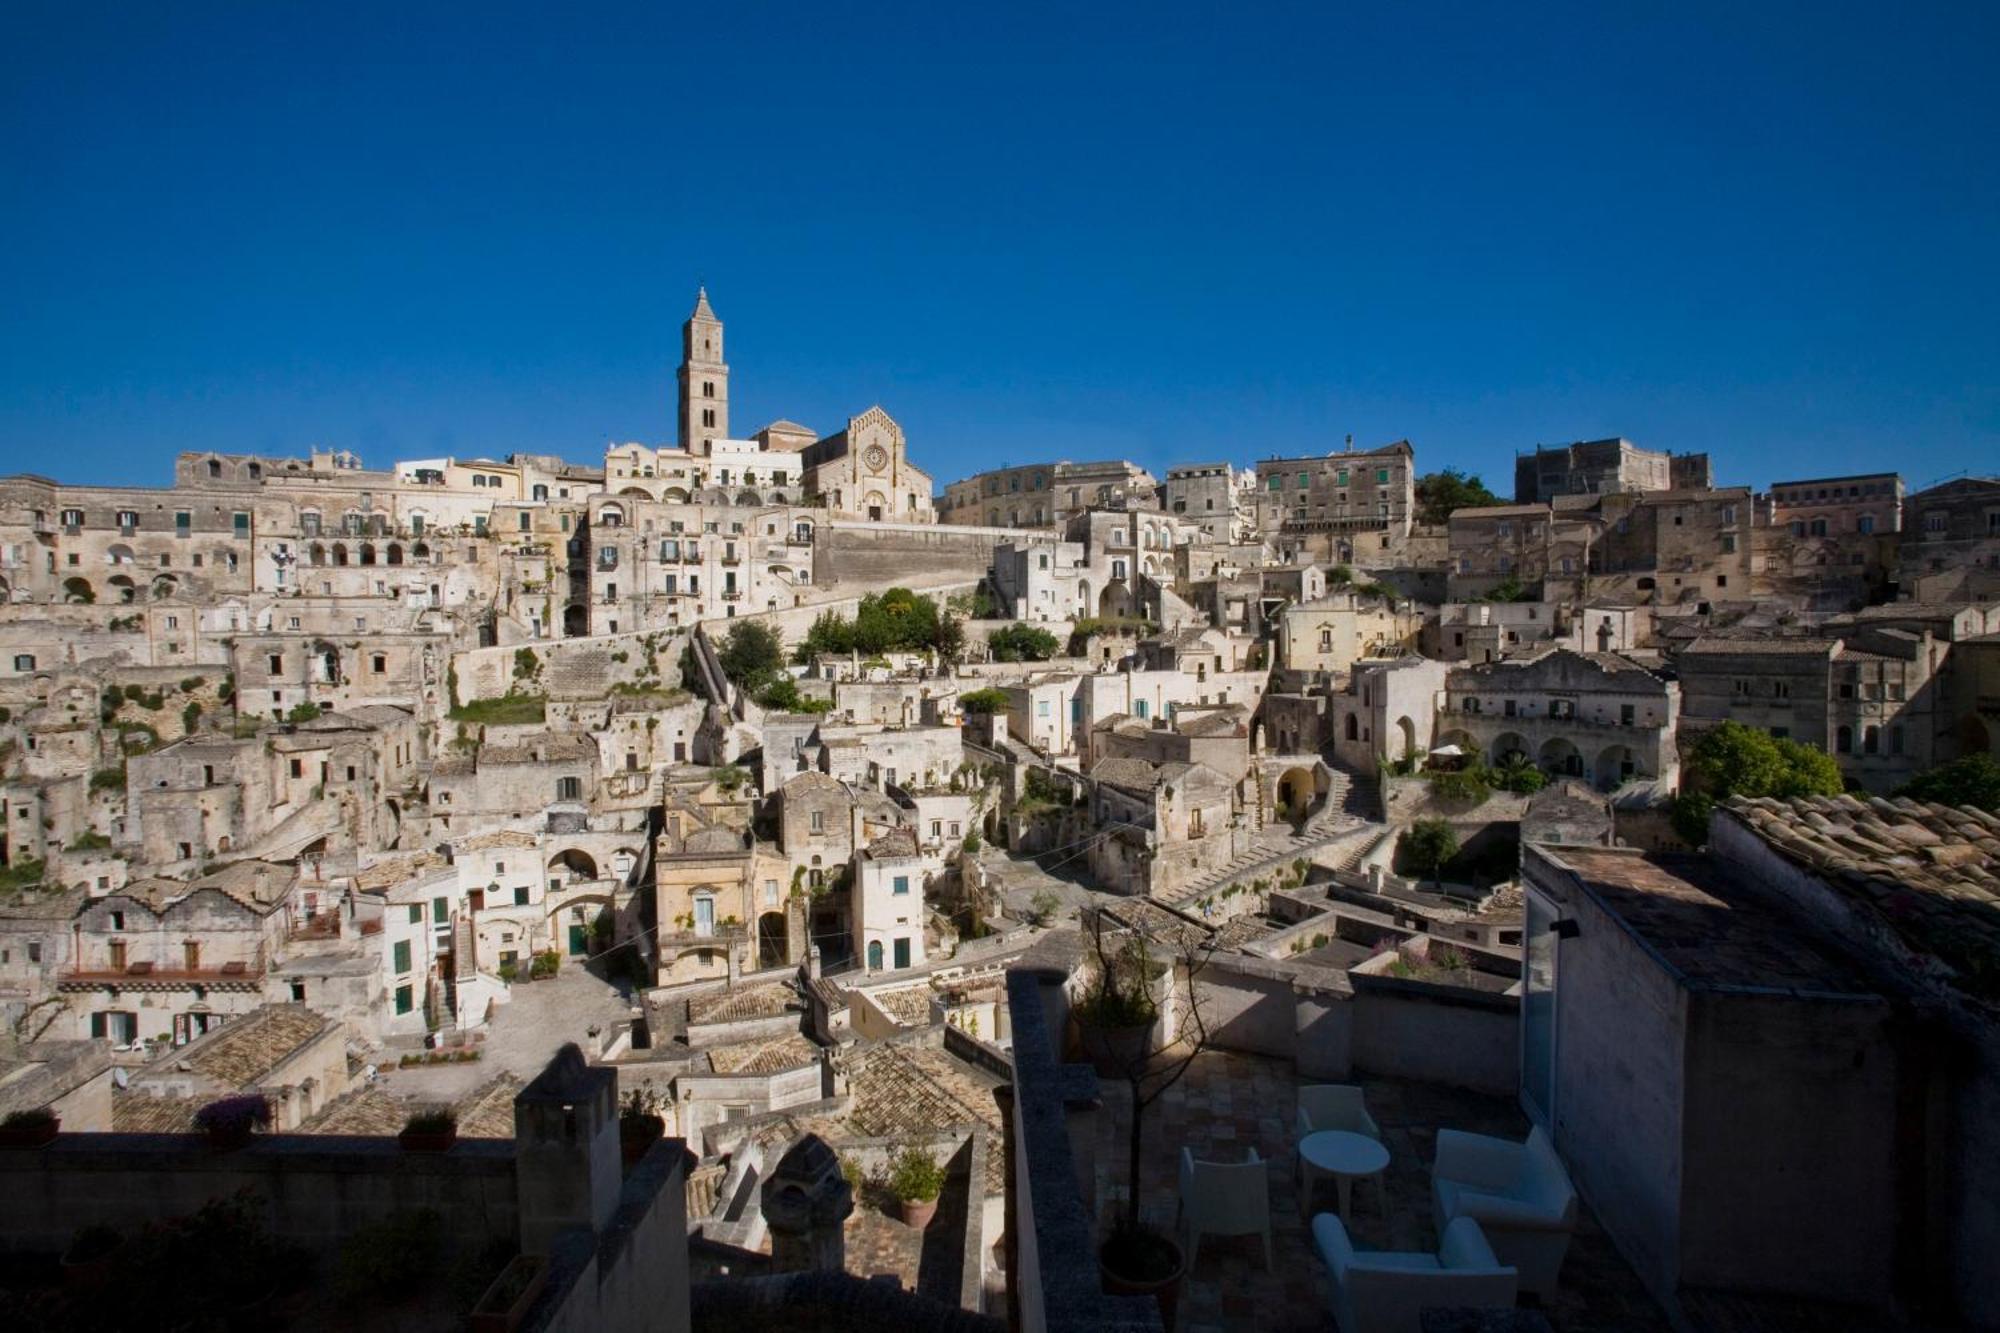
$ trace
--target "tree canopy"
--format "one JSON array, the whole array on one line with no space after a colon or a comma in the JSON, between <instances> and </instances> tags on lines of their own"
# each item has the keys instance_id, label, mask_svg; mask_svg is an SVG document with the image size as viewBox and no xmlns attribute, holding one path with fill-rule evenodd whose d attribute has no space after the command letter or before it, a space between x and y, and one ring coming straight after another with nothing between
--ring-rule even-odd
<instances>
[{"instance_id":1,"label":"tree canopy","mask_svg":"<svg viewBox=\"0 0 2000 1333\"><path fill-rule=\"evenodd\" d=\"M1046 661L1055 656L1059 646L1058 640L1047 630L1018 622L989 635L988 644L993 660L1001 662Z\"/></svg>"},{"instance_id":2,"label":"tree canopy","mask_svg":"<svg viewBox=\"0 0 2000 1333\"><path fill-rule=\"evenodd\" d=\"M765 687L782 672L784 661L781 638L775 629L759 621L739 620L734 622L718 646L718 658L724 673L730 681L753 693Z\"/></svg>"},{"instance_id":3,"label":"tree canopy","mask_svg":"<svg viewBox=\"0 0 2000 1333\"><path fill-rule=\"evenodd\" d=\"M900 586L862 597L853 619L832 611L823 612L813 623L796 651L801 662L822 654L843 654L856 651L871 654L900 650L938 649L949 658L962 649L963 635L958 619L941 612L935 600Z\"/></svg>"},{"instance_id":4,"label":"tree canopy","mask_svg":"<svg viewBox=\"0 0 2000 1333\"><path fill-rule=\"evenodd\" d=\"M1413 865L1430 873L1435 881L1441 873L1442 867L1456 855L1459 849L1459 840L1455 829L1448 821L1433 818L1416 820L1403 835L1403 850Z\"/></svg>"},{"instance_id":5,"label":"tree canopy","mask_svg":"<svg viewBox=\"0 0 2000 1333\"><path fill-rule=\"evenodd\" d=\"M962 693L958 701L961 712L970 715L989 715L1006 711L1008 706L1008 696L1002 689L987 687Z\"/></svg>"},{"instance_id":6,"label":"tree canopy","mask_svg":"<svg viewBox=\"0 0 2000 1333\"><path fill-rule=\"evenodd\" d=\"M1717 803L1731 796L1783 798L1812 795L1838 795L1845 789L1836 761L1822 751L1793 740L1776 738L1761 730L1732 722L1726 722L1702 735L1684 754L1682 764L1682 792L1675 800L1672 817L1676 832L1693 847L1705 844L1709 817Z\"/></svg>"},{"instance_id":7,"label":"tree canopy","mask_svg":"<svg viewBox=\"0 0 2000 1333\"><path fill-rule=\"evenodd\" d=\"M1987 754L1972 754L1917 776L1898 790L1895 794L1922 801L1956 805L1969 805L1989 812L2000 813L2000 764Z\"/></svg>"},{"instance_id":8,"label":"tree canopy","mask_svg":"<svg viewBox=\"0 0 2000 1333\"><path fill-rule=\"evenodd\" d=\"M1503 502L1490 491L1481 479L1457 468L1446 468L1419 477L1414 485L1418 521L1427 524L1444 524L1454 509L1497 505Z\"/></svg>"}]
</instances>

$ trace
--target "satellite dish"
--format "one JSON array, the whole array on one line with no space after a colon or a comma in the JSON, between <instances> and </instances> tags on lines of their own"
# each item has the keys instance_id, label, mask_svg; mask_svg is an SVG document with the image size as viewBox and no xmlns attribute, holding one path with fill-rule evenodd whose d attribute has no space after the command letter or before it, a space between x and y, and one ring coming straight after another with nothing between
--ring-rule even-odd
<instances>
[{"instance_id":1,"label":"satellite dish","mask_svg":"<svg viewBox=\"0 0 2000 1333\"><path fill-rule=\"evenodd\" d=\"M112 1079L115 1086L120 1089L126 1089L129 1085L129 1070L123 1066L114 1066L112 1070Z\"/></svg>"}]
</instances>

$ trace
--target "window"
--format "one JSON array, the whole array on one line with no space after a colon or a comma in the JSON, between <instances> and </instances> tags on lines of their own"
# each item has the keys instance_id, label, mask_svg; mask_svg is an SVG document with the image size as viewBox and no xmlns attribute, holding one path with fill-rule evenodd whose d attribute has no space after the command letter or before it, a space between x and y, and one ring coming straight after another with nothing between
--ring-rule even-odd
<instances>
[{"instance_id":1,"label":"window","mask_svg":"<svg viewBox=\"0 0 2000 1333\"><path fill-rule=\"evenodd\" d=\"M868 969L872 971L882 970L883 964L883 949L880 941L871 941L867 948Z\"/></svg>"},{"instance_id":2,"label":"window","mask_svg":"<svg viewBox=\"0 0 2000 1333\"><path fill-rule=\"evenodd\" d=\"M410 942L406 940L396 942L393 951L393 972L398 975L410 973L412 967Z\"/></svg>"},{"instance_id":3,"label":"window","mask_svg":"<svg viewBox=\"0 0 2000 1333\"><path fill-rule=\"evenodd\" d=\"M1390 473L1388 469L1378 469L1376 473L1376 481L1378 485L1386 485L1390 479Z\"/></svg>"},{"instance_id":4,"label":"window","mask_svg":"<svg viewBox=\"0 0 2000 1333\"><path fill-rule=\"evenodd\" d=\"M409 1014L413 1008L413 988L407 984L395 988L395 1013L399 1015Z\"/></svg>"},{"instance_id":5,"label":"window","mask_svg":"<svg viewBox=\"0 0 2000 1333\"><path fill-rule=\"evenodd\" d=\"M1631 726L1635 724L1636 718L1636 709L1634 704L1622 704L1620 708L1620 724L1626 726Z\"/></svg>"},{"instance_id":6,"label":"window","mask_svg":"<svg viewBox=\"0 0 2000 1333\"><path fill-rule=\"evenodd\" d=\"M1924 530L1926 534L1941 534L1945 532L1947 527L1947 514L1942 511L1932 511L1926 513L1924 517Z\"/></svg>"},{"instance_id":7,"label":"window","mask_svg":"<svg viewBox=\"0 0 2000 1333\"><path fill-rule=\"evenodd\" d=\"M382 674L386 672L386 655L378 653L371 656L371 667L374 674Z\"/></svg>"},{"instance_id":8,"label":"window","mask_svg":"<svg viewBox=\"0 0 2000 1333\"><path fill-rule=\"evenodd\" d=\"M34 671L36 664L36 658L31 654L17 654L14 658L14 670L19 671Z\"/></svg>"},{"instance_id":9,"label":"window","mask_svg":"<svg viewBox=\"0 0 2000 1333\"><path fill-rule=\"evenodd\" d=\"M1310 478L1309 473L1303 471L1297 474L1296 488L1300 490L1305 490L1309 488Z\"/></svg>"},{"instance_id":10,"label":"window","mask_svg":"<svg viewBox=\"0 0 2000 1333\"><path fill-rule=\"evenodd\" d=\"M449 919L449 901L447 897L439 896L432 899L432 919L434 923L443 924Z\"/></svg>"},{"instance_id":11,"label":"window","mask_svg":"<svg viewBox=\"0 0 2000 1333\"><path fill-rule=\"evenodd\" d=\"M905 875L894 876L892 893L897 896L907 896L909 892L909 877Z\"/></svg>"},{"instance_id":12,"label":"window","mask_svg":"<svg viewBox=\"0 0 2000 1333\"><path fill-rule=\"evenodd\" d=\"M232 517L233 530L236 536L246 538L250 535L250 515L246 512L235 512Z\"/></svg>"},{"instance_id":13,"label":"window","mask_svg":"<svg viewBox=\"0 0 2000 1333\"><path fill-rule=\"evenodd\" d=\"M1269 476L1268 483L1268 490L1275 492L1283 489L1283 475L1278 473L1274 473Z\"/></svg>"},{"instance_id":14,"label":"window","mask_svg":"<svg viewBox=\"0 0 2000 1333\"><path fill-rule=\"evenodd\" d=\"M908 937L899 937L894 940L894 966L898 969L903 969L911 966L911 945Z\"/></svg>"},{"instance_id":15,"label":"window","mask_svg":"<svg viewBox=\"0 0 2000 1333\"><path fill-rule=\"evenodd\" d=\"M561 801L575 801L581 799L582 790L580 777L567 776L558 779L556 786L556 800Z\"/></svg>"},{"instance_id":16,"label":"window","mask_svg":"<svg viewBox=\"0 0 2000 1333\"><path fill-rule=\"evenodd\" d=\"M1857 520L1857 531L1863 535L1873 534L1875 530L1875 517L1871 514L1861 514Z\"/></svg>"},{"instance_id":17,"label":"window","mask_svg":"<svg viewBox=\"0 0 2000 1333\"><path fill-rule=\"evenodd\" d=\"M175 529L177 537L187 537L191 531L191 513L187 511L177 511L175 515Z\"/></svg>"},{"instance_id":18,"label":"window","mask_svg":"<svg viewBox=\"0 0 2000 1333\"><path fill-rule=\"evenodd\" d=\"M1878 726L1871 725L1864 728L1863 739L1863 752L1868 755L1873 755L1878 753L1880 749L1880 730Z\"/></svg>"},{"instance_id":19,"label":"window","mask_svg":"<svg viewBox=\"0 0 2000 1333\"><path fill-rule=\"evenodd\" d=\"M1733 554L1736 550L1736 539L1734 534L1723 534L1720 539L1721 545L1721 553L1726 554Z\"/></svg>"},{"instance_id":20,"label":"window","mask_svg":"<svg viewBox=\"0 0 2000 1333\"><path fill-rule=\"evenodd\" d=\"M61 524L68 528L80 528L84 522L84 514L82 510L76 509L66 509L61 512Z\"/></svg>"},{"instance_id":21,"label":"window","mask_svg":"<svg viewBox=\"0 0 2000 1333\"><path fill-rule=\"evenodd\" d=\"M524 906L529 904L531 890L530 886L516 886L513 890L513 905Z\"/></svg>"},{"instance_id":22,"label":"window","mask_svg":"<svg viewBox=\"0 0 2000 1333\"><path fill-rule=\"evenodd\" d=\"M824 829L824 812L819 810L810 811L810 830L814 833L822 833Z\"/></svg>"},{"instance_id":23,"label":"window","mask_svg":"<svg viewBox=\"0 0 2000 1333\"><path fill-rule=\"evenodd\" d=\"M1037 716L1041 718L1047 718L1051 716L1051 705L1049 700L1044 699L1037 701Z\"/></svg>"},{"instance_id":24,"label":"window","mask_svg":"<svg viewBox=\"0 0 2000 1333\"><path fill-rule=\"evenodd\" d=\"M1843 754L1851 754L1853 749L1853 733L1851 727L1843 725L1837 728L1835 744L1836 753Z\"/></svg>"}]
</instances>

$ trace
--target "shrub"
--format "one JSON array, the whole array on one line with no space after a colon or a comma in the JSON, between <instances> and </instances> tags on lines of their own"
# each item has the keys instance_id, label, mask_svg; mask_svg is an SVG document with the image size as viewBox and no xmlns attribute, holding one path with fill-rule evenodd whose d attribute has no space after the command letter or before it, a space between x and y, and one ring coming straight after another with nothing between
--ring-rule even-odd
<instances>
[{"instance_id":1,"label":"shrub","mask_svg":"<svg viewBox=\"0 0 2000 1333\"><path fill-rule=\"evenodd\" d=\"M555 976L560 968L561 960L560 954L555 949L549 949L535 955L530 966L530 978L536 980L546 979Z\"/></svg>"},{"instance_id":2,"label":"shrub","mask_svg":"<svg viewBox=\"0 0 2000 1333\"><path fill-rule=\"evenodd\" d=\"M927 1202L939 1198L945 1181L945 1174L930 1152L911 1144L897 1157L888 1179L889 1189L900 1200L912 1202Z\"/></svg>"},{"instance_id":3,"label":"shrub","mask_svg":"<svg viewBox=\"0 0 2000 1333\"><path fill-rule=\"evenodd\" d=\"M739 620L733 623L717 648L717 657L724 674L731 682L754 694L780 675L784 661L782 641L775 629L759 621Z\"/></svg>"},{"instance_id":4,"label":"shrub","mask_svg":"<svg viewBox=\"0 0 2000 1333\"><path fill-rule=\"evenodd\" d=\"M1490 796L1491 790L1483 771L1477 768L1469 768L1461 771L1436 773L1429 776L1429 785L1432 795L1442 800L1481 803Z\"/></svg>"},{"instance_id":5,"label":"shrub","mask_svg":"<svg viewBox=\"0 0 2000 1333\"><path fill-rule=\"evenodd\" d=\"M58 1118L52 1110L46 1107L16 1111L7 1116L2 1123L6 1129L20 1131L53 1131L59 1124Z\"/></svg>"},{"instance_id":6,"label":"shrub","mask_svg":"<svg viewBox=\"0 0 2000 1333\"><path fill-rule=\"evenodd\" d=\"M324 710L317 702L305 701L293 707L287 715L286 720L290 723L296 724L309 722L320 717Z\"/></svg>"},{"instance_id":7,"label":"shrub","mask_svg":"<svg viewBox=\"0 0 2000 1333\"><path fill-rule=\"evenodd\" d=\"M121 765L97 770L92 773L89 785L91 792L97 792L111 790L123 790L126 784L126 769Z\"/></svg>"},{"instance_id":8,"label":"shrub","mask_svg":"<svg viewBox=\"0 0 2000 1333\"><path fill-rule=\"evenodd\" d=\"M112 843L109 837L94 830L89 830L77 836L64 850L75 853L104 850L110 848Z\"/></svg>"},{"instance_id":9,"label":"shrub","mask_svg":"<svg viewBox=\"0 0 2000 1333\"><path fill-rule=\"evenodd\" d=\"M1440 875L1443 865L1457 854L1459 845L1456 831L1447 821L1436 819L1416 820L1402 836L1402 850L1418 869L1428 871L1434 878Z\"/></svg>"},{"instance_id":10,"label":"shrub","mask_svg":"<svg viewBox=\"0 0 2000 1333\"><path fill-rule=\"evenodd\" d=\"M522 647L515 651L513 659L513 675L515 679L532 680L540 673L540 661L532 648Z\"/></svg>"},{"instance_id":11,"label":"shrub","mask_svg":"<svg viewBox=\"0 0 2000 1333\"><path fill-rule=\"evenodd\" d=\"M1056 655L1059 645L1055 635L1044 629L1018 622L1009 627L996 631L988 637L988 646L993 660L1000 662L1047 661Z\"/></svg>"},{"instance_id":12,"label":"shrub","mask_svg":"<svg viewBox=\"0 0 2000 1333\"><path fill-rule=\"evenodd\" d=\"M986 687L961 694L958 701L961 712L970 715L986 716L1006 712L1008 707L1008 696L1004 690L992 687Z\"/></svg>"},{"instance_id":13,"label":"shrub","mask_svg":"<svg viewBox=\"0 0 2000 1333\"><path fill-rule=\"evenodd\" d=\"M1037 926L1046 925L1061 909L1061 899L1051 890L1045 888L1036 892L1031 898L1028 913L1029 922Z\"/></svg>"},{"instance_id":14,"label":"shrub","mask_svg":"<svg viewBox=\"0 0 2000 1333\"><path fill-rule=\"evenodd\" d=\"M196 730L203 712L200 702L190 701L182 711L182 721L184 733L193 734Z\"/></svg>"},{"instance_id":15,"label":"shrub","mask_svg":"<svg viewBox=\"0 0 2000 1333\"><path fill-rule=\"evenodd\" d=\"M456 1130L457 1122L455 1114L448 1109L432 1109L414 1113L408 1117L404 1127L405 1131L421 1134L441 1134Z\"/></svg>"},{"instance_id":16,"label":"shrub","mask_svg":"<svg viewBox=\"0 0 2000 1333\"><path fill-rule=\"evenodd\" d=\"M196 1113L193 1121L195 1128L209 1132L245 1132L253 1128L268 1127L273 1116L268 1100L262 1094L239 1094L222 1098L204 1105Z\"/></svg>"}]
</instances>

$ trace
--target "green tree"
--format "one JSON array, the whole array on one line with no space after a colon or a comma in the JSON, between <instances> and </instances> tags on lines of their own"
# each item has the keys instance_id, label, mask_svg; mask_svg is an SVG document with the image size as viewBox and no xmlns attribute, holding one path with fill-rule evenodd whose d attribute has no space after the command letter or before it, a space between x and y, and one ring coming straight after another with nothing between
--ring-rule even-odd
<instances>
[{"instance_id":1,"label":"green tree","mask_svg":"<svg viewBox=\"0 0 2000 1333\"><path fill-rule=\"evenodd\" d=\"M938 637L939 610L934 600L903 587L893 587L883 592L863 597L858 606L854 624L854 647L867 654L934 646Z\"/></svg>"},{"instance_id":2,"label":"green tree","mask_svg":"<svg viewBox=\"0 0 2000 1333\"><path fill-rule=\"evenodd\" d=\"M739 620L732 624L719 647L718 657L724 673L730 681L753 693L768 684L781 673L784 661L781 639L775 629L759 621Z\"/></svg>"},{"instance_id":3,"label":"green tree","mask_svg":"<svg viewBox=\"0 0 2000 1333\"><path fill-rule=\"evenodd\" d=\"M1008 696L1002 689L987 687L961 694L958 702L962 712L969 715L989 715L1004 712L1008 709Z\"/></svg>"},{"instance_id":4,"label":"green tree","mask_svg":"<svg viewBox=\"0 0 2000 1333\"><path fill-rule=\"evenodd\" d=\"M1894 793L1917 800L1958 806L1969 805L1989 812L2000 813L2000 764L1987 754L1971 754L1918 776Z\"/></svg>"},{"instance_id":5,"label":"green tree","mask_svg":"<svg viewBox=\"0 0 2000 1333\"><path fill-rule=\"evenodd\" d=\"M1019 622L990 634L988 644L993 660L1002 662L1045 661L1054 657L1059 647L1058 640L1047 630Z\"/></svg>"},{"instance_id":6,"label":"green tree","mask_svg":"<svg viewBox=\"0 0 2000 1333\"><path fill-rule=\"evenodd\" d=\"M1526 755L1518 751L1509 754L1499 766L1487 770L1487 778L1495 786L1515 794L1531 795L1541 790L1547 783L1546 775L1527 759Z\"/></svg>"},{"instance_id":7,"label":"green tree","mask_svg":"<svg viewBox=\"0 0 2000 1333\"><path fill-rule=\"evenodd\" d=\"M804 665L820 655L841 655L853 651L855 635L854 622L829 609L817 616L797 650L797 660Z\"/></svg>"},{"instance_id":8,"label":"green tree","mask_svg":"<svg viewBox=\"0 0 2000 1333\"><path fill-rule=\"evenodd\" d=\"M1492 506L1502 503L1486 486L1483 481L1458 468L1447 468L1418 478L1414 485L1418 521L1427 524L1444 524L1453 510L1461 508Z\"/></svg>"},{"instance_id":9,"label":"green tree","mask_svg":"<svg viewBox=\"0 0 2000 1333\"><path fill-rule=\"evenodd\" d=\"M779 676L756 695L756 702L764 709L790 713L808 713L819 714L829 712L833 705L831 699L820 699L807 696L800 691L796 682L790 676Z\"/></svg>"},{"instance_id":10,"label":"green tree","mask_svg":"<svg viewBox=\"0 0 2000 1333\"><path fill-rule=\"evenodd\" d=\"M1052 890L1044 888L1036 892L1031 898L1026 916L1030 923L1038 927L1047 925L1061 909L1062 905L1061 899Z\"/></svg>"},{"instance_id":11,"label":"green tree","mask_svg":"<svg viewBox=\"0 0 2000 1333\"><path fill-rule=\"evenodd\" d=\"M1421 819L1414 822L1403 835L1402 850L1412 866L1432 874L1434 885L1440 883L1442 867L1457 854L1459 847L1458 835L1450 823L1441 819Z\"/></svg>"},{"instance_id":12,"label":"green tree","mask_svg":"<svg viewBox=\"0 0 2000 1333\"><path fill-rule=\"evenodd\" d=\"M1845 787L1836 762L1822 751L1793 740L1775 738L1761 730L1732 722L1726 722L1702 735L1683 755L1681 791L1674 801L1671 818L1677 834L1692 846L1705 845L1709 818L1716 804L1732 796L1787 798L1812 795L1839 795Z\"/></svg>"},{"instance_id":13,"label":"green tree","mask_svg":"<svg viewBox=\"0 0 2000 1333\"><path fill-rule=\"evenodd\" d=\"M956 614L947 614L939 618L936 639L934 644L941 662L948 665L956 663L963 659L966 649L966 637L964 619Z\"/></svg>"}]
</instances>

